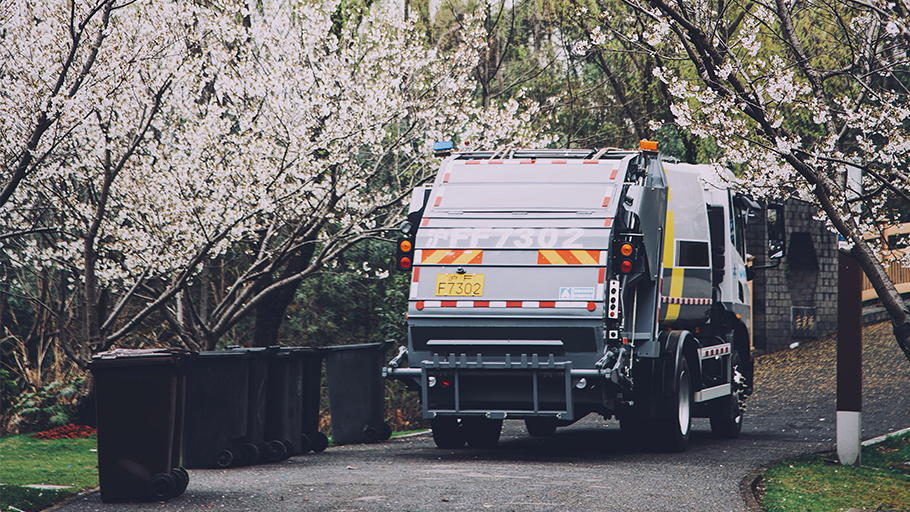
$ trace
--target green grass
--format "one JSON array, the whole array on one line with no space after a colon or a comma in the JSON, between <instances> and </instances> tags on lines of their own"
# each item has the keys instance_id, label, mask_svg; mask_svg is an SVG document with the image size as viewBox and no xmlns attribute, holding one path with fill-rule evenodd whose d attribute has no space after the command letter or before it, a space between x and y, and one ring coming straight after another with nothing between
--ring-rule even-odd
<instances>
[{"instance_id":1,"label":"green grass","mask_svg":"<svg viewBox=\"0 0 910 512\"><path fill-rule=\"evenodd\" d=\"M37 440L24 435L0 438L0 481L3 485L0 491L0 511L7 512L13 507L25 511L39 510L85 489L98 486L97 453L91 450L96 449L98 441L94 437L85 439ZM21 487L28 484L65 485L73 488L60 490L44 490Z\"/></svg>"},{"instance_id":2,"label":"green grass","mask_svg":"<svg viewBox=\"0 0 910 512\"><path fill-rule=\"evenodd\" d=\"M862 456L862 467L842 466L833 462L835 455L812 455L775 463L764 474L761 504L767 512L837 512L855 508L867 510L910 510L910 465L904 464L910 460L910 434L905 434L863 449Z\"/></svg>"}]
</instances>

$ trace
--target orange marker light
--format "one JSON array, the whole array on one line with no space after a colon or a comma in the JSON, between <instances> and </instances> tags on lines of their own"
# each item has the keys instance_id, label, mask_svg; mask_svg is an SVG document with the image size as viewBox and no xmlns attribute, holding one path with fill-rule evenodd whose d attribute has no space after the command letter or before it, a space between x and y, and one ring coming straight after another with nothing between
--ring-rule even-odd
<instances>
[{"instance_id":1,"label":"orange marker light","mask_svg":"<svg viewBox=\"0 0 910 512\"><path fill-rule=\"evenodd\" d=\"M626 243L621 245L620 249L620 253L624 256L628 256L632 255L633 251L633 246L630 244Z\"/></svg>"},{"instance_id":2,"label":"orange marker light","mask_svg":"<svg viewBox=\"0 0 910 512\"><path fill-rule=\"evenodd\" d=\"M400 241L400 249L404 252L408 252L411 250L412 246L411 242L409 240L405 239Z\"/></svg>"},{"instance_id":3,"label":"orange marker light","mask_svg":"<svg viewBox=\"0 0 910 512\"><path fill-rule=\"evenodd\" d=\"M655 141L645 140L641 140L639 148L642 150L654 151L658 151L658 143Z\"/></svg>"}]
</instances>

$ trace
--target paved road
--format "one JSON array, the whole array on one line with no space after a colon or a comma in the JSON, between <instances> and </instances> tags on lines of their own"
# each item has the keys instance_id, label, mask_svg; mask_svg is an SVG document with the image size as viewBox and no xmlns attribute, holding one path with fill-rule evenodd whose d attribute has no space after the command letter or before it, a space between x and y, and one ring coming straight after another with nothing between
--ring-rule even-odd
<instances>
[{"instance_id":1,"label":"paved road","mask_svg":"<svg viewBox=\"0 0 910 512\"><path fill-rule=\"evenodd\" d=\"M638 453L624 446L617 422L590 417L547 438L530 438L520 422L507 422L499 448L492 450L438 450L428 436L400 439L374 445L350 445L273 464L226 470L193 470L187 493L164 504L106 505L96 492L57 509L64 512L105 511L195 511L209 509L233 511L493 511L746 511L738 486L746 474L771 461L797 454L834 449L835 415L833 341L818 341L787 352L761 357L757 363L757 383L742 435L736 441L713 440L707 420L696 420L690 449L684 454ZM888 326L878 326L866 332L864 356L864 439L910 426L910 366L896 349Z\"/></svg>"}]
</instances>

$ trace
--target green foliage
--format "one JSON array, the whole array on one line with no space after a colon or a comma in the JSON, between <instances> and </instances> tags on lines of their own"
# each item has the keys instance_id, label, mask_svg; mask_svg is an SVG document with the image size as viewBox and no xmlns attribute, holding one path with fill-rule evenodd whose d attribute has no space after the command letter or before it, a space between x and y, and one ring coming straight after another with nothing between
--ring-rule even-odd
<instances>
[{"instance_id":1,"label":"green foliage","mask_svg":"<svg viewBox=\"0 0 910 512\"><path fill-rule=\"evenodd\" d=\"M13 510L10 506L25 511L40 510L64 498L98 485L97 462L97 454L91 450L96 449L97 439L93 437L85 439L37 440L24 435L0 438L0 482L4 483L0 497L0 510ZM60 490L46 490L21 487L29 484L64 485L73 488Z\"/></svg>"},{"instance_id":2,"label":"green foliage","mask_svg":"<svg viewBox=\"0 0 910 512\"><path fill-rule=\"evenodd\" d=\"M864 449L862 456L863 467L844 466L828 462L823 455L813 455L775 463L764 475L762 504L767 512L820 512L843 511L853 508L869 510L910 510L910 469L903 463L910 458L910 434Z\"/></svg>"},{"instance_id":3,"label":"green foliage","mask_svg":"<svg viewBox=\"0 0 910 512\"><path fill-rule=\"evenodd\" d=\"M409 273L390 270L394 254L394 245L386 241L371 241L355 246L323 272L301 283L294 302L289 306L279 337L283 345L326 346L374 342L389 339L405 342L404 314L406 310Z\"/></svg>"},{"instance_id":4,"label":"green foliage","mask_svg":"<svg viewBox=\"0 0 910 512\"><path fill-rule=\"evenodd\" d=\"M28 431L38 431L71 423L75 417L75 411L80 387L84 380L81 376L69 381L55 381L42 386L35 392L22 393L11 407L9 412L21 418L20 424L26 425Z\"/></svg>"}]
</instances>

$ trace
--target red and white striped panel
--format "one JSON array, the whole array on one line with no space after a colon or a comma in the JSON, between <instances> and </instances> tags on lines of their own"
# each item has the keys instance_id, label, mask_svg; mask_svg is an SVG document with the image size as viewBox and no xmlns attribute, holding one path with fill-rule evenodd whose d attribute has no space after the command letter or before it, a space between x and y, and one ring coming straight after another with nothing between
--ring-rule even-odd
<instances>
[{"instance_id":1,"label":"red and white striped panel","mask_svg":"<svg viewBox=\"0 0 910 512\"><path fill-rule=\"evenodd\" d=\"M699 298L677 297L673 297L661 296L661 302L670 304L685 305L711 305L712 300L708 298Z\"/></svg>"},{"instance_id":2,"label":"red and white striped panel","mask_svg":"<svg viewBox=\"0 0 910 512\"><path fill-rule=\"evenodd\" d=\"M719 345L701 348L698 350L700 359L703 359L728 355L731 353L731 345L728 343Z\"/></svg>"},{"instance_id":3,"label":"red and white striped panel","mask_svg":"<svg viewBox=\"0 0 910 512\"><path fill-rule=\"evenodd\" d=\"M410 293L409 298L413 299L417 297L418 289L418 283L419 279L420 267L413 267L412 280L410 287Z\"/></svg>"},{"instance_id":4,"label":"red and white striped panel","mask_svg":"<svg viewBox=\"0 0 910 512\"><path fill-rule=\"evenodd\" d=\"M428 308L524 308L530 309L549 308L563 309L561 308L581 309L583 308L592 311L596 308L596 302L569 301L491 301L457 300L446 301L440 300L428 300L424 301L417 301L415 306L419 311Z\"/></svg>"}]
</instances>

